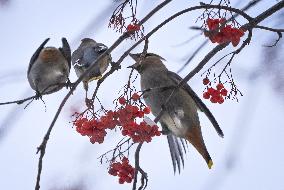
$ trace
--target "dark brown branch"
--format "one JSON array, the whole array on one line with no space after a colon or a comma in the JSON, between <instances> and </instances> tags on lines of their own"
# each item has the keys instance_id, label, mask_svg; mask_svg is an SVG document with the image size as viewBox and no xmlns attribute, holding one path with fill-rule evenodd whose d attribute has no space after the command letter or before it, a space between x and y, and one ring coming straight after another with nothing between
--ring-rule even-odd
<instances>
[{"instance_id":1,"label":"dark brown branch","mask_svg":"<svg viewBox=\"0 0 284 190\"><path fill-rule=\"evenodd\" d=\"M42 94L37 94L33 96L30 96L30 97L19 100L4 102L1 103L0 101L0 107L1 105L16 104L22 104L27 101L42 98L39 96L44 95L45 95L45 91L46 93L50 87L58 86L59 87L68 87L69 83L58 83L60 84L51 85L45 88L41 93Z\"/></svg>"},{"instance_id":2,"label":"dark brown branch","mask_svg":"<svg viewBox=\"0 0 284 190\"><path fill-rule=\"evenodd\" d=\"M205 46L208 42L208 40L205 40L192 54L186 62L177 72L178 73L180 73L191 61L198 53L199 52L204 48L202 47L206 47Z\"/></svg>"},{"instance_id":3,"label":"dark brown branch","mask_svg":"<svg viewBox=\"0 0 284 190\"><path fill-rule=\"evenodd\" d=\"M278 42L279 42L282 37L282 33L284 32L284 29L277 29L264 26L263 26L258 25L254 27L257 28L273 32L277 33L278 37L272 45L267 45L264 47L272 47L276 46Z\"/></svg>"},{"instance_id":4,"label":"dark brown branch","mask_svg":"<svg viewBox=\"0 0 284 190\"><path fill-rule=\"evenodd\" d=\"M284 31L284 29L277 29L264 26L258 25L254 27L257 28L269 31L279 33L283 33Z\"/></svg>"},{"instance_id":5,"label":"dark brown branch","mask_svg":"<svg viewBox=\"0 0 284 190\"><path fill-rule=\"evenodd\" d=\"M19 100L11 101L0 103L0 105L16 104L21 104L29 100L35 99L37 96L35 95L33 96Z\"/></svg>"},{"instance_id":6,"label":"dark brown branch","mask_svg":"<svg viewBox=\"0 0 284 190\"><path fill-rule=\"evenodd\" d=\"M141 173L141 180L142 182L140 187L139 188L139 189L143 189L143 188L145 189L147 185L147 175L140 167L139 160L140 160L139 156L140 158L140 151L143 144L144 143L139 143L136 150L135 155L135 172L133 184L132 190L136 190L137 186L138 171L139 172ZM146 180L146 184L143 183L144 180Z\"/></svg>"}]
</instances>

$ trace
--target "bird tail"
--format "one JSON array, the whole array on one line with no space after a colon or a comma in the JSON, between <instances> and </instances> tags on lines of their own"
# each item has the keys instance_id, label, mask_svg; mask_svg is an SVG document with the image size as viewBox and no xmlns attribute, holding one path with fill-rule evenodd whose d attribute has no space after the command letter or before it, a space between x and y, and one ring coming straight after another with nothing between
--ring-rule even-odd
<instances>
[{"instance_id":1,"label":"bird tail","mask_svg":"<svg viewBox=\"0 0 284 190\"><path fill-rule=\"evenodd\" d=\"M168 134L167 137L169 147L172 161L173 168L174 170L174 174L176 171L176 169L177 167L179 174L181 170L181 163L184 168L184 153L186 153L186 147L187 143L184 139L180 138L177 137L171 134Z\"/></svg>"},{"instance_id":2,"label":"bird tail","mask_svg":"<svg viewBox=\"0 0 284 190\"><path fill-rule=\"evenodd\" d=\"M206 162L208 166L209 169L211 169L213 162L208 152L203 139L200 127L192 127L190 131L187 133L186 138L196 149L202 156Z\"/></svg>"}]
</instances>

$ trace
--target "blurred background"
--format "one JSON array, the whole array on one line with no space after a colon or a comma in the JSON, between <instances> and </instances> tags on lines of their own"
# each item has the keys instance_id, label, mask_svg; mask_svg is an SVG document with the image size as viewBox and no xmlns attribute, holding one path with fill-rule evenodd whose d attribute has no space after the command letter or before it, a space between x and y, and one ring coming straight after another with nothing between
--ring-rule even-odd
<instances>
[{"instance_id":1,"label":"blurred background","mask_svg":"<svg viewBox=\"0 0 284 190\"><path fill-rule=\"evenodd\" d=\"M214 189L218 190L233 189L284 189L283 175L284 145L284 90L283 39L273 48L264 47L274 43L278 36L270 32L254 29L251 44L236 56L231 66L234 79L244 96L239 97L239 102L228 100L222 105L216 105L204 100L218 121L225 134L225 139L219 138L207 118L200 112L200 117L204 139L214 163L213 169L209 170L196 150L189 146L184 168L180 174L173 173L166 137L155 138L151 143L143 145L140 158L141 166L148 174L149 180L148 189L186 189L203 190ZM108 22L113 11L122 1L111 1L87 0L83 1L31 0L0 0L0 50L1 54L0 85L0 102L20 99L34 95L26 77L26 73L30 58L36 49L47 37L51 38L47 45L57 47L61 46L61 37L67 37L73 51L78 47L82 38L89 37L110 46L121 35L108 27ZM108 165L99 163L98 157L115 146L122 137L116 133L109 133L102 145L92 145L87 138L80 135L72 128L71 117L74 111L84 109L84 91L82 83L67 102L51 134L44 159L41 181L41 189L51 190L130 189L130 184L119 185L117 177L110 176L107 172ZM36 181L38 158L36 151L44 136L61 101L68 91L64 89L56 93L44 97L47 109L41 101L34 101L24 110L25 104L0 106L0 189L19 189L26 190L33 189ZM192 26L199 26L203 23L195 23L196 18L203 12L196 11L182 16L162 28L149 39L149 52L157 53L167 60L166 65L172 71L178 71L205 40L204 35L198 35L201 32L188 29ZM101 86L98 95L103 105L110 110L114 108L112 101L117 98L119 90L127 81L130 70L125 68L134 62L129 57L122 62L122 69L110 76ZM198 5L199 1L173 1L152 17L145 25L145 33L176 12L190 6ZM190 72L199 62L216 44L208 43L180 73L182 77ZM152 9L162 1L143 0L138 2L137 16L140 20ZM260 24L277 28L284 28L284 10L281 10ZM246 12L252 16L256 16L279 1L262 0ZM205 69L188 82L201 98L204 89L201 74ZM114 62L135 42L129 39L122 43L112 54ZM207 68L222 56L234 50L231 44L227 49L220 53L208 64ZM238 8L244 7L249 2L244 0L231 0L231 6ZM72 68L70 79L74 82L77 78ZM141 52L143 48L142 44L132 52ZM97 84L93 81L90 85L92 91ZM216 68L223 69L226 60ZM238 21L242 24L246 21L240 17ZM192 41L186 41L196 35ZM133 156L129 159L134 164ZM139 90L139 80L136 84Z\"/></svg>"}]
</instances>

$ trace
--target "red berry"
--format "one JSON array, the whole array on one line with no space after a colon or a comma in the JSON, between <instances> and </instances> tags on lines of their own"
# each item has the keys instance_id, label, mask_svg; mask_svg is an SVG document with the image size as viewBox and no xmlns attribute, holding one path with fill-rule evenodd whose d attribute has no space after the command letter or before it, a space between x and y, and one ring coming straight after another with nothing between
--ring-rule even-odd
<instances>
[{"instance_id":1,"label":"red berry","mask_svg":"<svg viewBox=\"0 0 284 190\"><path fill-rule=\"evenodd\" d=\"M227 96L228 91L224 88L224 89L221 90L220 94L223 96Z\"/></svg>"},{"instance_id":2,"label":"red berry","mask_svg":"<svg viewBox=\"0 0 284 190\"><path fill-rule=\"evenodd\" d=\"M122 105L126 104L126 99L124 97L120 97L119 99L119 103Z\"/></svg>"},{"instance_id":3,"label":"red berry","mask_svg":"<svg viewBox=\"0 0 284 190\"><path fill-rule=\"evenodd\" d=\"M135 102L136 101L140 99L140 96L136 93L135 92L132 96L132 98Z\"/></svg>"},{"instance_id":4,"label":"red berry","mask_svg":"<svg viewBox=\"0 0 284 190\"><path fill-rule=\"evenodd\" d=\"M218 99L217 101L218 98L216 96L212 96L210 99L211 102L213 103L217 103Z\"/></svg>"},{"instance_id":5,"label":"red berry","mask_svg":"<svg viewBox=\"0 0 284 190\"><path fill-rule=\"evenodd\" d=\"M125 181L123 178L119 178L119 184L123 184Z\"/></svg>"},{"instance_id":6,"label":"red berry","mask_svg":"<svg viewBox=\"0 0 284 190\"><path fill-rule=\"evenodd\" d=\"M122 162L124 163L128 163L129 161L127 157L123 157Z\"/></svg>"},{"instance_id":7,"label":"red berry","mask_svg":"<svg viewBox=\"0 0 284 190\"><path fill-rule=\"evenodd\" d=\"M220 84L217 84L216 88L218 89L216 90L220 90L219 91L224 88L223 84L222 83L218 83Z\"/></svg>"},{"instance_id":8,"label":"red berry","mask_svg":"<svg viewBox=\"0 0 284 190\"><path fill-rule=\"evenodd\" d=\"M114 168L110 168L108 172L110 175L117 176L117 172Z\"/></svg>"},{"instance_id":9,"label":"red berry","mask_svg":"<svg viewBox=\"0 0 284 190\"><path fill-rule=\"evenodd\" d=\"M144 113L146 114L150 114L151 110L151 108L149 107L145 107L143 110Z\"/></svg>"},{"instance_id":10,"label":"red berry","mask_svg":"<svg viewBox=\"0 0 284 190\"><path fill-rule=\"evenodd\" d=\"M218 99L218 103L221 104L224 102L224 99L221 95Z\"/></svg>"},{"instance_id":11,"label":"red berry","mask_svg":"<svg viewBox=\"0 0 284 190\"><path fill-rule=\"evenodd\" d=\"M129 24L126 29L128 31L136 31L140 30L140 25L134 24Z\"/></svg>"},{"instance_id":12,"label":"red berry","mask_svg":"<svg viewBox=\"0 0 284 190\"><path fill-rule=\"evenodd\" d=\"M132 179L132 178L127 176L125 179L125 180L127 183L131 183Z\"/></svg>"},{"instance_id":13,"label":"red berry","mask_svg":"<svg viewBox=\"0 0 284 190\"><path fill-rule=\"evenodd\" d=\"M124 129L123 128L122 132L121 132L123 136L125 136L129 134L129 131Z\"/></svg>"},{"instance_id":14,"label":"red berry","mask_svg":"<svg viewBox=\"0 0 284 190\"><path fill-rule=\"evenodd\" d=\"M207 19L207 23L209 30L214 30L218 28L219 26L219 19L209 19L211 18Z\"/></svg>"},{"instance_id":15,"label":"red berry","mask_svg":"<svg viewBox=\"0 0 284 190\"><path fill-rule=\"evenodd\" d=\"M139 111L137 114L137 115L139 118L143 118L144 116L144 112L143 111Z\"/></svg>"},{"instance_id":16,"label":"red berry","mask_svg":"<svg viewBox=\"0 0 284 190\"><path fill-rule=\"evenodd\" d=\"M208 92L204 92L203 95L204 100L205 99L209 99L210 98L210 94Z\"/></svg>"},{"instance_id":17,"label":"red berry","mask_svg":"<svg viewBox=\"0 0 284 190\"><path fill-rule=\"evenodd\" d=\"M234 37L232 40L232 44L235 48L239 43L240 41L240 37Z\"/></svg>"},{"instance_id":18,"label":"red berry","mask_svg":"<svg viewBox=\"0 0 284 190\"><path fill-rule=\"evenodd\" d=\"M208 88L207 92L211 95L215 94L216 90L214 88L210 87L211 88Z\"/></svg>"},{"instance_id":19,"label":"red berry","mask_svg":"<svg viewBox=\"0 0 284 190\"><path fill-rule=\"evenodd\" d=\"M204 78L203 80L203 84L206 85L210 83L209 79L208 78Z\"/></svg>"}]
</instances>

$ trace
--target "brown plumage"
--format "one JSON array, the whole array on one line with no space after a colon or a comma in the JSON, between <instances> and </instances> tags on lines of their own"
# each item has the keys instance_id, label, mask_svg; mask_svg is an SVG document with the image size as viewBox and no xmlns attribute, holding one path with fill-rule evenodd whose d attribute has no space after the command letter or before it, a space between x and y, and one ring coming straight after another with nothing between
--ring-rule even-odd
<instances>
[{"instance_id":1,"label":"brown plumage","mask_svg":"<svg viewBox=\"0 0 284 190\"><path fill-rule=\"evenodd\" d=\"M38 48L34 53L30 61L27 73L28 80L32 89L36 91L37 95L48 94L55 92L59 90L63 87L65 83L69 81L68 76L69 76L71 61L71 51L68 43L66 39L62 37L62 48L48 47L44 47L49 40L48 37Z\"/></svg>"},{"instance_id":2,"label":"brown plumage","mask_svg":"<svg viewBox=\"0 0 284 190\"><path fill-rule=\"evenodd\" d=\"M198 109L204 112L210 120L213 125L220 136L223 137L223 133L214 117L210 111L189 86L188 84L185 84L174 93L168 103L164 106L165 110L159 121L161 124L164 130L168 131L168 139L174 170L177 165L180 172L180 163L184 164L183 152L181 147L184 146L184 139L188 140L197 150L202 156L210 169L213 163L205 145L202 135L200 123L197 111ZM171 94L175 87L182 79L179 75L168 70L162 62L163 58L153 53L147 53L144 59L140 59L140 54L129 54L136 62L134 65L130 66L138 71L141 77L141 90L153 89L144 93L144 99L147 105L151 107L152 112L156 117L161 110L161 108Z\"/></svg>"}]
</instances>

